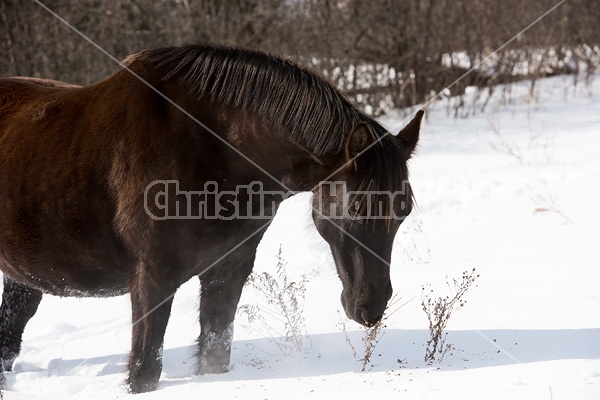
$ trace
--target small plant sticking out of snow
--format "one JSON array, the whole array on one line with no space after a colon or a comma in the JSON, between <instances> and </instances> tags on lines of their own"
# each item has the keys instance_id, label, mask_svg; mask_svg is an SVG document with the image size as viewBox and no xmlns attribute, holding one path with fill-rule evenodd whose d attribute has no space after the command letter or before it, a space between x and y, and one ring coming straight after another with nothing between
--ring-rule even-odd
<instances>
[{"instance_id":1,"label":"small plant sticking out of snow","mask_svg":"<svg viewBox=\"0 0 600 400\"><path fill-rule=\"evenodd\" d=\"M431 364L436 358L436 354L439 354L438 362L442 360L446 353L454 348L452 344L446 344L447 333L444 331L450 318L453 313L463 307L466 303L464 296L473 286L475 280L478 276L474 267L473 270L463 272L462 278L454 278L452 286L448 280L446 282L453 296L438 297L435 301L432 297L433 291L428 284L422 287L422 309L426 313L429 323L430 338L427 342L425 361Z\"/></svg>"},{"instance_id":2,"label":"small plant sticking out of snow","mask_svg":"<svg viewBox=\"0 0 600 400\"><path fill-rule=\"evenodd\" d=\"M527 142L523 140L519 142L507 139L491 120L488 117L488 123L489 129L494 136L494 140L490 141L490 145L495 151L509 156L516 160L521 166L530 165L543 165L552 164L554 160L553 152L554 148L554 141L552 136L542 133L536 133L530 130Z\"/></svg>"},{"instance_id":3,"label":"small plant sticking out of snow","mask_svg":"<svg viewBox=\"0 0 600 400\"><path fill-rule=\"evenodd\" d=\"M349 320L347 318L341 319L342 321L337 325L344 333L346 337L346 342L352 350L355 359L362 364L362 371L364 372L371 361L376 347L385 334L386 323L392 315L409 302L406 302L396 307L395 307L402 298L397 298L397 300L395 295L386 309L383 318L371 327L367 328L360 326L364 333L362 338L363 346L363 354L361 357L359 354L351 340L347 332L347 324ZM386 312L393 307L393 311L389 312Z\"/></svg>"},{"instance_id":4,"label":"small plant sticking out of snow","mask_svg":"<svg viewBox=\"0 0 600 400\"><path fill-rule=\"evenodd\" d=\"M565 224L574 222L562 212L558 206L555 197L548 192L544 195L540 195L532 198L532 201L537 204L533 212L533 216L544 214L553 214L561 217Z\"/></svg>"},{"instance_id":5,"label":"small plant sticking out of snow","mask_svg":"<svg viewBox=\"0 0 600 400\"><path fill-rule=\"evenodd\" d=\"M246 328L271 338L272 341L285 356L289 355L294 351L302 351L304 339L307 338L303 313L307 279L304 275L299 282L288 280L285 268L287 264L282 255L281 245L276 256L277 262L275 276L265 272L259 274L252 273L245 284L252 287L264 296L267 306L243 304L237 312L247 317L248 321Z\"/></svg>"},{"instance_id":6,"label":"small plant sticking out of snow","mask_svg":"<svg viewBox=\"0 0 600 400\"><path fill-rule=\"evenodd\" d=\"M351 349L353 353L354 358L362 364L362 371L364 372L371 360L374 350L384 334L383 329L386 327L384 319L383 319L371 327L367 328L361 327L364 332L362 339L364 348L362 357L357 350L349 336L347 330L347 324L349 320L347 318L338 324L346 336L346 342Z\"/></svg>"}]
</instances>

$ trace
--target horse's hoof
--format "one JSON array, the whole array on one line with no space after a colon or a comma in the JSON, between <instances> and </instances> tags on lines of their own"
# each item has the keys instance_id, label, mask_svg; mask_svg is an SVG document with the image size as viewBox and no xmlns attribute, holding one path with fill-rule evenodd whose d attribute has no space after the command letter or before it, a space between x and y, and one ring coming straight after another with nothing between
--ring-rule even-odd
<instances>
[{"instance_id":1,"label":"horse's hoof","mask_svg":"<svg viewBox=\"0 0 600 400\"><path fill-rule=\"evenodd\" d=\"M130 374L127 382L129 387L128 392L133 394L144 393L148 392L155 391L158 385L159 377L161 372L157 373L159 374L140 371L135 372Z\"/></svg>"},{"instance_id":2,"label":"horse's hoof","mask_svg":"<svg viewBox=\"0 0 600 400\"><path fill-rule=\"evenodd\" d=\"M229 365L204 365L200 367L199 372L200 375L215 374L221 374L229 372Z\"/></svg>"},{"instance_id":3,"label":"horse's hoof","mask_svg":"<svg viewBox=\"0 0 600 400\"><path fill-rule=\"evenodd\" d=\"M155 391L158 385L158 382L140 382L139 380L134 382L129 382L129 385L128 392L132 394L137 394L150 392Z\"/></svg>"},{"instance_id":4,"label":"horse's hoof","mask_svg":"<svg viewBox=\"0 0 600 400\"><path fill-rule=\"evenodd\" d=\"M11 372L15 360L17 356L15 355L10 355L6 357L1 359L0 360L0 370L6 372Z\"/></svg>"}]
</instances>

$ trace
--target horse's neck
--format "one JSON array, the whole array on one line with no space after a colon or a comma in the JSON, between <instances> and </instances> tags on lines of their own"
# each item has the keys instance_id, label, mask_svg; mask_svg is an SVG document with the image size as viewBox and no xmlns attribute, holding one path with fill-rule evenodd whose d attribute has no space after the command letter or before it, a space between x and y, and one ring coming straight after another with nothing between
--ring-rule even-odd
<instances>
[{"instance_id":1,"label":"horse's neck","mask_svg":"<svg viewBox=\"0 0 600 400\"><path fill-rule=\"evenodd\" d=\"M181 122L186 130L196 136L204 143L219 149L219 158L214 160L221 165L242 182L261 181L267 187L274 190L288 189L295 191L304 190L319 182L313 176L312 168L319 163L310 153L290 140L285 133L273 126L253 112L212 103L202 98L191 98L186 92L186 98L179 97L178 102L189 116L181 116ZM205 156L213 158L212 152L207 152ZM185 93L180 89L173 92Z\"/></svg>"}]
</instances>

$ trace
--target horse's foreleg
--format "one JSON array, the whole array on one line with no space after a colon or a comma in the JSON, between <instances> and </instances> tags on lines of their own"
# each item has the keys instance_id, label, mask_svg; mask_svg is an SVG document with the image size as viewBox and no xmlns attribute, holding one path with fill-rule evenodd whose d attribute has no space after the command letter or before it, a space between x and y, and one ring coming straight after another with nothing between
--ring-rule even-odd
<instances>
[{"instance_id":1,"label":"horse's foreleg","mask_svg":"<svg viewBox=\"0 0 600 400\"><path fill-rule=\"evenodd\" d=\"M162 368L162 348L165 332L171 309L175 289L169 290L160 285L165 283L140 268L137 274L132 277L131 287L132 319L132 347L129 362L129 376L128 381L131 393L138 393L156 390Z\"/></svg>"},{"instance_id":2,"label":"horse's foreleg","mask_svg":"<svg viewBox=\"0 0 600 400\"><path fill-rule=\"evenodd\" d=\"M5 371L10 371L14 360L20 352L22 336L26 325L35 313L42 298L42 292L38 290L19 283L5 276L4 277L4 287L2 297L2 304L0 308L0 360Z\"/></svg>"},{"instance_id":3,"label":"horse's foreleg","mask_svg":"<svg viewBox=\"0 0 600 400\"><path fill-rule=\"evenodd\" d=\"M223 265L217 265L212 269L200 276L201 285L200 308L200 321L201 333L198 341L199 351L198 357L200 374L220 373L228 372L229 367L232 341L233 337L233 323L237 307L244 284L252 269L254 258L253 251L251 259L233 263L227 263Z\"/></svg>"}]
</instances>

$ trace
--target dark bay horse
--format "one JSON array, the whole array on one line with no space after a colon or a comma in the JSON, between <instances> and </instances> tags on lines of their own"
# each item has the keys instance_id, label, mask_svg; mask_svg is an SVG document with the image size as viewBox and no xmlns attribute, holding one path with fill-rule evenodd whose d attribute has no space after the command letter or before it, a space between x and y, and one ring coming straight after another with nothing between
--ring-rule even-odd
<instances>
[{"instance_id":1,"label":"dark bay horse","mask_svg":"<svg viewBox=\"0 0 600 400\"><path fill-rule=\"evenodd\" d=\"M126 60L127 67L106 80L86 88L37 78L0 78L0 267L5 277L0 314L0 357L4 370L9 371L20 350L23 331L45 293L61 296L112 296L131 293L133 331L128 383L134 393L155 390L162 367L162 344L174 294L180 285L196 275L201 280L199 373L226 373L229 364L234 317L244 282L252 270L257 244L282 199L280 192L313 191L313 217L317 230L330 245L343 287L341 302L348 316L366 327L380 321L392 292L389 270L393 239L402 220L411 210L412 200L406 164L418 141L422 111L397 136L387 135L384 128L349 104L329 83L288 61L249 50L196 45L142 51ZM332 190L323 180L334 182L344 190ZM258 188L259 196L248 192L250 187Z\"/></svg>"}]
</instances>

